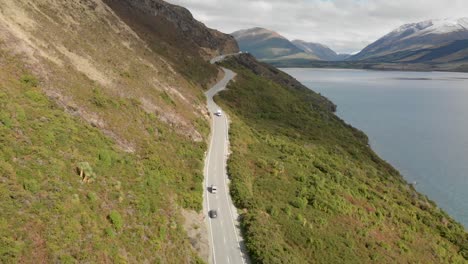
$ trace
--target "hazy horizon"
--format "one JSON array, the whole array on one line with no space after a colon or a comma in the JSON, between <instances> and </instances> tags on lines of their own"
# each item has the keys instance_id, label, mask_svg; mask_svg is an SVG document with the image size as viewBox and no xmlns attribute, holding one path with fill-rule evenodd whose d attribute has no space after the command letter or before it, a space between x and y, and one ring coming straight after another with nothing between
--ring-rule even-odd
<instances>
[{"instance_id":1,"label":"hazy horizon","mask_svg":"<svg viewBox=\"0 0 468 264\"><path fill-rule=\"evenodd\" d=\"M296 39L324 44L339 53L357 53L366 46L396 28L404 24L414 23L430 19L456 18L468 16L468 2L463 0L452 0L449 4L442 0L420 0L408 1L398 0L394 1L376 0L363 1L359 0L293 0L288 2L277 0L264 1L256 0L240 0L235 2L224 0L168 0L168 2L188 8L197 20L201 21L208 26L219 30L225 33L231 33L238 30L256 27L262 27L276 32L291 40Z\"/></svg>"}]
</instances>

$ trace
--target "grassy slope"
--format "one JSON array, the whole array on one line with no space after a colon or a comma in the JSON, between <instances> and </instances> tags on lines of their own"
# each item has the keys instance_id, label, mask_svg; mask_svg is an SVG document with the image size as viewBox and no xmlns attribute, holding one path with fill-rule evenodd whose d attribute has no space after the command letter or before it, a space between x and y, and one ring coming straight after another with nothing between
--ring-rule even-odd
<instances>
[{"instance_id":1,"label":"grassy slope","mask_svg":"<svg viewBox=\"0 0 468 264\"><path fill-rule=\"evenodd\" d=\"M172 64L176 70L182 74L186 79L190 80L196 85L201 85L206 90L213 81L213 76L216 76L218 71L217 67L209 63L209 61L200 57L200 51L189 35L187 35L176 28L171 22L160 16L154 16L151 14L147 14L128 6L124 1L108 0L104 0L122 20L134 30L148 44L150 48Z\"/></svg>"},{"instance_id":2,"label":"grassy slope","mask_svg":"<svg viewBox=\"0 0 468 264\"><path fill-rule=\"evenodd\" d=\"M156 117L144 112L130 100L121 100L107 107L123 112L139 113L142 128L151 133L158 131L162 135L156 143L142 147L138 155L122 152L113 141L94 128L77 118L69 115L43 94L39 82L24 69L18 59L1 51L0 77L0 192L3 201L0 205L0 263L75 262L142 262L146 260L151 262L180 263L195 256L191 250L180 223L182 220L177 209L179 203L186 207L200 209L201 201L202 160L205 143L194 143L171 132L167 126L158 122ZM84 161L89 163L97 175L95 182L84 184L76 171L77 164ZM181 158L172 159L173 155Z\"/></svg>"},{"instance_id":3,"label":"grassy slope","mask_svg":"<svg viewBox=\"0 0 468 264\"><path fill-rule=\"evenodd\" d=\"M282 85L260 76L271 76L273 69L257 64L251 58L243 57L226 61L223 65L239 73L236 79L216 100L231 114L232 122L230 133L232 148L232 154L229 161L229 174L232 179L231 192L237 205L244 210L242 224L251 256L255 263L398 263L411 262L434 263L465 263L468 256L467 235L462 227L406 183L396 170L376 156L368 146L365 135L341 121L331 112L317 105L307 88L288 88L288 77L282 73L278 73L276 78L285 80ZM256 74L243 65L256 65Z\"/></svg>"},{"instance_id":4,"label":"grassy slope","mask_svg":"<svg viewBox=\"0 0 468 264\"><path fill-rule=\"evenodd\" d=\"M203 115L204 96L201 88L216 78L217 70L186 67L179 69L179 65L189 61L195 63L203 58L181 52L172 61L165 47L177 52L177 46L164 35L157 36L151 41L135 36L116 16L112 15L97 1L54 1L44 0L37 3L26 1L10 1L1 7L6 19L19 28L16 35L3 39L0 43L0 195L2 199L0 206L0 263L42 263L64 262L117 263L127 261L133 263L182 263L198 261L182 226L181 208L202 210L202 175L204 152L207 146L204 140L209 133L208 123ZM75 169L79 162L89 162L97 176L96 182L83 184ZM11 42L16 36L28 36L31 43L43 50L34 52L34 58L13 48L23 45L24 39ZM194 128L202 135L201 141L194 141L188 135ZM94 80L92 70L110 82ZM61 64L54 63L39 53L55 57ZM85 60L86 71L79 70ZM129 146L133 151L124 152L125 146ZM154 45L157 37L160 46ZM68 57L66 51L75 54Z\"/></svg>"}]
</instances>

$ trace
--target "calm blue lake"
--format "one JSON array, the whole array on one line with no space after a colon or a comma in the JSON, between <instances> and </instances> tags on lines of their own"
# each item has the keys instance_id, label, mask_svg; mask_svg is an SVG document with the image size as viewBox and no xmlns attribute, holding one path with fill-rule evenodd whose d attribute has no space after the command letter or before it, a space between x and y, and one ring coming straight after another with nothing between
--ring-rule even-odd
<instances>
[{"instance_id":1,"label":"calm blue lake","mask_svg":"<svg viewBox=\"0 0 468 264\"><path fill-rule=\"evenodd\" d=\"M364 131L369 137L372 148L382 157L398 169L409 182L416 182L416 188L426 195L466 227L468 227L468 73L416 72L397 72L331 69L282 69L313 90L331 99L338 107L337 114L348 123Z\"/></svg>"}]
</instances>

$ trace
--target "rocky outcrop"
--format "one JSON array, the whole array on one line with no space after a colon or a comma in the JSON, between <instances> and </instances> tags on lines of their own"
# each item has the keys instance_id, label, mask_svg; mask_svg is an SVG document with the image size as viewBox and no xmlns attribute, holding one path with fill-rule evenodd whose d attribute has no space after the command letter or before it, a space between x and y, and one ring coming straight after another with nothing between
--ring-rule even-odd
<instances>
[{"instance_id":1,"label":"rocky outcrop","mask_svg":"<svg viewBox=\"0 0 468 264\"><path fill-rule=\"evenodd\" d=\"M126 13L138 13L146 18L147 23L151 21L156 22L153 26L155 27L168 26L168 24L174 29L170 34L178 34L188 43L194 44L200 48L200 55L207 57L218 55L238 52L239 50L236 40L231 36L213 29L208 28L202 23L194 19L191 13L185 8L171 4L161 0L104 0L108 5L115 10L119 10L119 14Z\"/></svg>"}]
</instances>

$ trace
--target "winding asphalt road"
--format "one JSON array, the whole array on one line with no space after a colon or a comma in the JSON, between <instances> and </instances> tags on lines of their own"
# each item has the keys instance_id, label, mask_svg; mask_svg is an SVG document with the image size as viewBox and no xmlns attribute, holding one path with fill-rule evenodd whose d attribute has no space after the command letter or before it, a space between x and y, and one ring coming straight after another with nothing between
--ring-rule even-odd
<instances>
[{"instance_id":1,"label":"winding asphalt road","mask_svg":"<svg viewBox=\"0 0 468 264\"><path fill-rule=\"evenodd\" d=\"M208 227L210 239L210 263L217 264L234 264L249 263L249 259L245 251L239 227L237 210L233 204L229 192L229 182L226 169L227 164L229 140L228 139L228 130L229 126L227 117L223 112L221 116L213 115L219 108L213 100L214 95L225 88L229 81L235 77L235 73L227 69L222 68L225 74L224 78L210 89L206 93L208 108L211 114L212 120L211 128L212 127L210 144L205 162L205 185L204 206L208 221ZM209 218L208 213L209 210L217 210L218 214L217 218ZM216 194L211 193L210 187L213 183L218 189ZM224 55L213 59L210 63L214 63L224 59Z\"/></svg>"}]
</instances>

